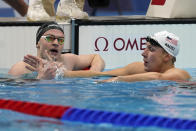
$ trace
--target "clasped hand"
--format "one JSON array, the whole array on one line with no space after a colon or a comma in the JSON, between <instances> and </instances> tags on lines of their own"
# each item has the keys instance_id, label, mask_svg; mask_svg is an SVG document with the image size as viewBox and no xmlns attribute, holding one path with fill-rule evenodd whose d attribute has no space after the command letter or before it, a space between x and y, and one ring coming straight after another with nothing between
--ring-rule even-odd
<instances>
[{"instance_id":1,"label":"clasped hand","mask_svg":"<svg viewBox=\"0 0 196 131\"><path fill-rule=\"evenodd\" d=\"M56 62L52 60L50 56L48 56L47 60L39 58L39 57L34 56L30 55L26 55L25 57L24 55L24 60L23 60L27 65L26 64L26 69L31 70L29 71L34 71L38 72L37 80L38 79L54 79L56 75L57 70L60 68L61 68L65 69L62 63Z\"/></svg>"}]
</instances>

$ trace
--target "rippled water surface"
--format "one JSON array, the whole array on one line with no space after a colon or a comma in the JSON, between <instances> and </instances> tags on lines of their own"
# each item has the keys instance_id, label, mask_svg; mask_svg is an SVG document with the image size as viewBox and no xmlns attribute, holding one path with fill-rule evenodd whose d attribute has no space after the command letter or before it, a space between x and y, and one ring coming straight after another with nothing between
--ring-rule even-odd
<instances>
[{"instance_id":1,"label":"rippled water surface","mask_svg":"<svg viewBox=\"0 0 196 131\"><path fill-rule=\"evenodd\" d=\"M196 69L186 69L194 78L189 82L183 82L159 81L138 82L128 83L124 82L112 83L104 83L98 84L95 82L103 79L107 79L107 77L79 78L67 78L60 80L44 80L38 81L34 80L14 79L7 79L9 76L3 71L0 75L0 99L9 99L42 103L69 106L88 109L109 111L131 113L135 113L170 117L191 119L196 120L196 85L195 81L196 75ZM22 131L31 130L46 131L56 131L67 130L71 131L86 130L134 130L144 131L149 130L160 131L169 129L153 128L132 128L113 126L105 124L103 125L98 125L69 122L62 122L58 120L28 115L23 114L7 110L0 110L0 129L7 131L19 130Z\"/></svg>"}]
</instances>

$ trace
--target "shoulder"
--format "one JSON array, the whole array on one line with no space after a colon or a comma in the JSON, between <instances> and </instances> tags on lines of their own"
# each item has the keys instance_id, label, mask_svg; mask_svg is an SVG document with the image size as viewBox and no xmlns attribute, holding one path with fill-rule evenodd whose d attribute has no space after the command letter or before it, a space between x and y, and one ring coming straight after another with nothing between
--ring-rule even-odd
<instances>
[{"instance_id":1,"label":"shoulder","mask_svg":"<svg viewBox=\"0 0 196 131\"><path fill-rule=\"evenodd\" d=\"M163 74L167 75L171 77L171 79L178 80L188 80L192 77L190 75L187 71L177 68L174 68L170 69Z\"/></svg>"},{"instance_id":2,"label":"shoulder","mask_svg":"<svg viewBox=\"0 0 196 131\"><path fill-rule=\"evenodd\" d=\"M14 68L12 69L21 68L25 67L26 64L22 61L21 61L17 63L12 66L11 69Z\"/></svg>"},{"instance_id":3,"label":"shoulder","mask_svg":"<svg viewBox=\"0 0 196 131\"><path fill-rule=\"evenodd\" d=\"M78 55L70 53L65 53L67 54L62 54L61 57L65 59L65 58L68 59L73 59L78 57Z\"/></svg>"},{"instance_id":4,"label":"shoulder","mask_svg":"<svg viewBox=\"0 0 196 131\"><path fill-rule=\"evenodd\" d=\"M68 57L77 56L76 54L70 53L64 53L66 54L62 54L62 56Z\"/></svg>"},{"instance_id":5,"label":"shoulder","mask_svg":"<svg viewBox=\"0 0 196 131\"><path fill-rule=\"evenodd\" d=\"M69 70L73 70L78 60L78 55L73 54L69 53L65 53L67 54L62 54L61 57L62 61L60 62L63 62L65 67Z\"/></svg>"},{"instance_id":6,"label":"shoulder","mask_svg":"<svg viewBox=\"0 0 196 131\"><path fill-rule=\"evenodd\" d=\"M190 74L186 71L182 69L176 68L172 68L168 70L164 73L176 73L181 74L188 75Z\"/></svg>"},{"instance_id":7,"label":"shoulder","mask_svg":"<svg viewBox=\"0 0 196 131\"><path fill-rule=\"evenodd\" d=\"M25 68L26 64L22 61L20 62L19 62L13 65L11 68L8 73L15 76L20 75L27 73L30 73L30 71Z\"/></svg>"},{"instance_id":8,"label":"shoulder","mask_svg":"<svg viewBox=\"0 0 196 131\"><path fill-rule=\"evenodd\" d=\"M70 53L65 53L67 54L62 54L61 57L63 62L71 64L71 63L74 64L78 59L78 55L77 55Z\"/></svg>"}]
</instances>

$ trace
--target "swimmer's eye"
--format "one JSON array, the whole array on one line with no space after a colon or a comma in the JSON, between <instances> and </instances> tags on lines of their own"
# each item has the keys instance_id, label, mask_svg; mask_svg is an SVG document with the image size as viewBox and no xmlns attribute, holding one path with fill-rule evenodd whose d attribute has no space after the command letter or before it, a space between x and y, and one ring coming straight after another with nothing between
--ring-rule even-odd
<instances>
[{"instance_id":1,"label":"swimmer's eye","mask_svg":"<svg viewBox=\"0 0 196 131\"><path fill-rule=\"evenodd\" d=\"M155 48L153 46L149 45L148 47L147 45L147 49L151 52L155 51Z\"/></svg>"},{"instance_id":2,"label":"swimmer's eye","mask_svg":"<svg viewBox=\"0 0 196 131\"><path fill-rule=\"evenodd\" d=\"M57 38L58 42L60 45L64 44L64 38Z\"/></svg>"}]
</instances>

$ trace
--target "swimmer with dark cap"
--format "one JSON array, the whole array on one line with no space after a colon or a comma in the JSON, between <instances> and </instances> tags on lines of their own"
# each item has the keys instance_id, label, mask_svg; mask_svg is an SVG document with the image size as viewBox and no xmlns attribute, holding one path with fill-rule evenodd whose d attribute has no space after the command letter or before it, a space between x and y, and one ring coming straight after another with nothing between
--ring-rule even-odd
<instances>
[{"instance_id":1,"label":"swimmer with dark cap","mask_svg":"<svg viewBox=\"0 0 196 131\"><path fill-rule=\"evenodd\" d=\"M28 55L24 56L24 60L13 65L9 71L10 75L19 77L22 75L33 72L38 72L38 79L52 79L56 76L57 72L60 69L68 71L71 71L82 70L88 67L89 67L89 71L98 71L98 72L103 70L105 66L105 64L102 58L97 54L77 55L69 53L63 54L62 55L62 51L64 46L64 32L62 28L56 23L54 22L50 22L52 23L43 24L38 30L36 36L36 40L37 56Z\"/></svg>"}]
</instances>

